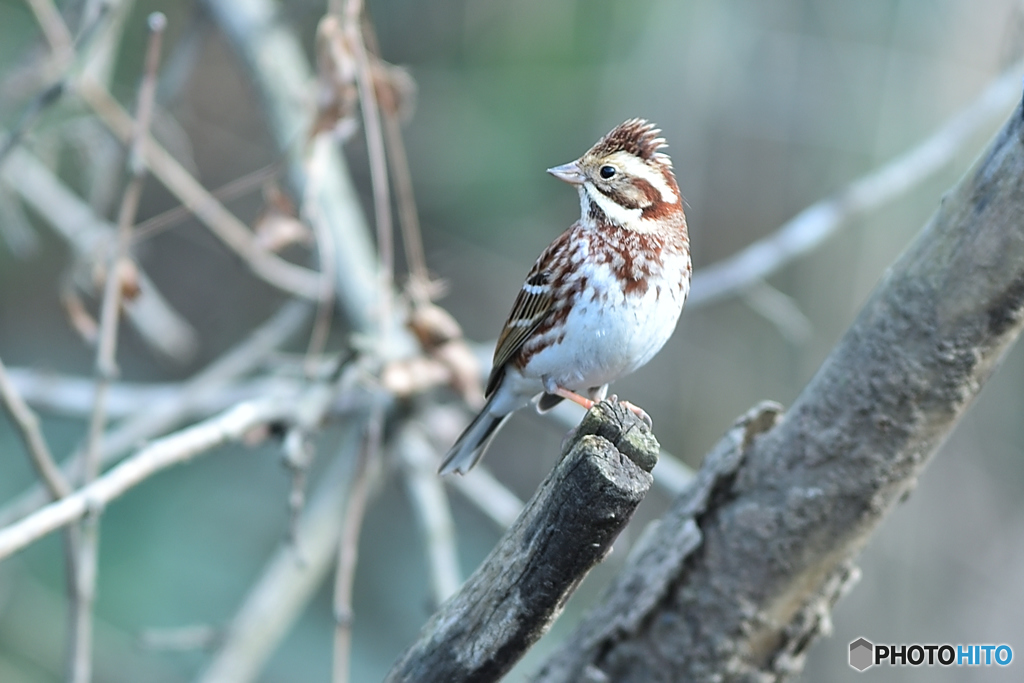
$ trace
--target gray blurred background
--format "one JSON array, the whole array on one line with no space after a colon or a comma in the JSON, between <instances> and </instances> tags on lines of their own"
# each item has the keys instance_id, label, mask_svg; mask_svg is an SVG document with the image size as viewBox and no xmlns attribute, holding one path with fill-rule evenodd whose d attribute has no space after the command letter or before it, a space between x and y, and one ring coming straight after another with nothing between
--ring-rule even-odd
<instances>
[{"instance_id":1,"label":"gray blurred background","mask_svg":"<svg viewBox=\"0 0 1024 683\"><path fill-rule=\"evenodd\" d=\"M612 126L631 116L650 118L662 127L687 205L695 268L706 266L771 233L797 212L928 137L1024 53L1024 7L1016 0L634 0L378 0L369 2L385 59L408 67L418 86L417 111L405 130L431 272L449 283L444 305L475 341L495 338L523 277L542 248L578 216L576 193L543 171L575 158ZM1024 350L1013 350L906 501L880 529L859 560L863 579L834 611L834 635L813 645L803 680L861 680L846 664L848 643L861 635L876 643L1007 643L1024 658L1024 486ZM946 189L962 175L1002 121L993 121L943 171L877 212L859 219L769 280L793 305L789 322L773 321L743 296L685 311L675 336L653 363L615 385L615 392L648 409L663 447L695 467L736 416L763 398L790 404L852 320L883 271L923 226ZM97 681L189 681L204 660L203 652L153 653L137 643L145 629L226 623L286 529L288 480L276 448L230 449L154 478L113 505L104 517L98 605ZM144 16L157 8L168 14L167 52L179 58L157 131L208 187L217 187L277 159L258 105L238 61L198 3L138 2L129 18L113 92L131 104L144 45ZM253 279L197 223L188 219L139 246L140 261L172 302L202 334L199 355L185 367L154 358L129 330L123 336L121 374L133 382L183 379L228 347L278 306L284 297ZM421 542L402 487L390 482L367 512L355 590L354 681L378 681L432 611ZM29 213L34 250L0 241L0 355L7 365L90 375L93 352L74 335L59 306L59 285L71 262L67 247ZM51 537L0 565L0 682L61 680L64 635L63 567L59 537ZM37 25L21 0L0 0L0 122L9 129L41 84L25 75L46 49ZM500 479L525 499L552 466L565 428L525 411L511 421L486 460ZM260 679L269 682L328 680L333 622L325 587ZM645 522L658 517L671 499L656 488L610 558L588 578L554 629L507 680L523 681L614 573ZM82 192L89 187L77 149L101 134L81 122L83 111L66 106L46 114L30 140ZM471 572L501 533L464 499L452 494L464 571ZM924 667L868 671L887 680L1020 680L1019 661L1007 669ZM0 502L10 499L34 479L7 418L0 418ZM67 454L85 435L81 420L49 416L43 425L58 457ZM311 51L321 3L287 2L281 10ZM175 201L154 181L147 183L140 220L175 206ZM353 176L368 197L365 146L358 136L346 146ZM261 206L256 195L229 203L238 216L251 221ZM46 133L58 127L73 131L62 148L46 149Z\"/></svg>"}]
</instances>

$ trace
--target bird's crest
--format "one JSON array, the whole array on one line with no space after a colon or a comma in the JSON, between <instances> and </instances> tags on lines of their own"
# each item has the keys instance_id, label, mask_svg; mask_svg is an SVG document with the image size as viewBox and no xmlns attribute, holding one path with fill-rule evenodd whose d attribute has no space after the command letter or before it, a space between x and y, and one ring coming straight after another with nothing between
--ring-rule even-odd
<instances>
[{"instance_id":1,"label":"bird's crest","mask_svg":"<svg viewBox=\"0 0 1024 683\"><path fill-rule=\"evenodd\" d=\"M669 157L658 150L666 146L666 141L660 135L661 131L652 123L640 118L632 118L617 126L598 141L589 153L602 157L621 151L627 152L645 160L655 160L665 164L671 164Z\"/></svg>"}]
</instances>

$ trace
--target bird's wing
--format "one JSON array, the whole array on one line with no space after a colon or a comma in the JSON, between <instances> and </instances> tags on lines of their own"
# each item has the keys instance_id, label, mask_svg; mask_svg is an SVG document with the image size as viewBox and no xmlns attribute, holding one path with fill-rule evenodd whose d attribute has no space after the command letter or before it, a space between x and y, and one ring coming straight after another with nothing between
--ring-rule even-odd
<instances>
[{"instance_id":1,"label":"bird's wing","mask_svg":"<svg viewBox=\"0 0 1024 683\"><path fill-rule=\"evenodd\" d=\"M539 325L552 308L553 299L549 273L537 270L543 261L539 261L519 292L497 342L492 369L484 395L489 396L497 387L507 362L519 351L529 336Z\"/></svg>"}]
</instances>

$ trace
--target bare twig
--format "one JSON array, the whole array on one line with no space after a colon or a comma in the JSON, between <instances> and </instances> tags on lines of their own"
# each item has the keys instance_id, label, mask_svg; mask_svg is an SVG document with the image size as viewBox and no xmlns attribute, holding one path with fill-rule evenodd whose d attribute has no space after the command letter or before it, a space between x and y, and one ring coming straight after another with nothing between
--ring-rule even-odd
<instances>
[{"instance_id":1,"label":"bare twig","mask_svg":"<svg viewBox=\"0 0 1024 683\"><path fill-rule=\"evenodd\" d=\"M15 148L0 169L0 177L69 244L80 259L90 261L106 249L115 232L111 225L96 215L86 202L74 193L49 169L36 157L24 149ZM140 268L137 274L140 293L126 310L127 315L146 342L169 357L181 361L189 359L197 349L197 335L190 325L166 302L155 285Z\"/></svg>"},{"instance_id":2,"label":"bare twig","mask_svg":"<svg viewBox=\"0 0 1024 683\"><path fill-rule=\"evenodd\" d=\"M39 425L38 417L26 404L10 379L2 360L0 360L0 399L19 431L29 454L33 466L52 498L56 499L68 495L71 491L71 487L55 462Z\"/></svg>"},{"instance_id":3,"label":"bare twig","mask_svg":"<svg viewBox=\"0 0 1024 683\"><path fill-rule=\"evenodd\" d=\"M24 136L34 125L45 110L60 99L66 91L67 85L65 81L61 80L45 89L29 103L19 120L0 145L0 164L4 161L10 153L21 141Z\"/></svg>"},{"instance_id":4,"label":"bare twig","mask_svg":"<svg viewBox=\"0 0 1024 683\"><path fill-rule=\"evenodd\" d=\"M173 409L176 420L170 427L189 419L201 419L222 411L236 403L268 395L298 395L307 383L304 378L285 376L262 376L249 379L230 379L185 398L184 405L180 405L183 392L189 392L195 377L182 382L112 382L108 395L108 417L112 420L130 418L132 422L149 414L139 406ZM44 411L78 418L90 415L95 391L95 378L66 375L33 369L16 367L7 369L12 384L28 404ZM103 444L103 467L112 463L111 458L123 454L132 443L120 426L107 432ZM139 430L152 437L167 429L147 427ZM6 517L5 510L0 512L0 527Z\"/></svg>"},{"instance_id":5,"label":"bare twig","mask_svg":"<svg viewBox=\"0 0 1024 683\"><path fill-rule=\"evenodd\" d=\"M59 101L70 90L71 73L75 68L76 49L93 37L108 13L106 3L101 4L98 10L88 20L76 40L72 39L70 33L59 12L50 0L27 0L45 34L53 52L51 67L55 80L34 97L25 109L18 121L0 145L0 162L4 161L10 153L31 129L45 110Z\"/></svg>"},{"instance_id":6,"label":"bare twig","mask_svg":"<svg viewBox=\"0 0 1024 683\"><path fill-rule=\"evenodd\" d=\"M222 202L230 200L260 188L269 180L275 177L280 171L279 164L275 163L260 168L234 180L211 192L212 196ZM188 206L181 205L151 217L136 225L133 234L133 240L137 242L153 237L192 214Z\"/></svg>"},{"instance_id":7,"label":"bare twig","mask_svg":"<svg viewBox=\"0 0 1024 683\"><path fill-rule=\"evenodd\" d=\"M84 457L83 482L87 487L98 476L101 464L100 443L106 423L106 397L110 383L118 372L116 357L119 318L125 284L122 275L128 263L132 229L142 193L145 171L141 151L151 121L163 32L166 25L164 14L154 13L149 16L149 36L142 81L139 92L136 125L133 132L130 159L131 176L125 191L119 214L116 250L109 263L102 302L96 363L97 377L96 395ZM74 683L88 683L92 677L92 617L98 557L98 514L86 516L83 525L75 564L76 578L73 587L71 618L73 630L68 666L70 680Z\"/></svg>"},{"instance_id":8,"label":"bare twig","mask_svg":"<svg viewBox=\"0 0 1024 683\"><path fill-rule=\"evenodd\" d=\"M308 344L306 368L307 374L311 374L315 358L325 349L334 309L335 297L337 257L336 252L335 226L330 225L323 217L315 198L323 189L322 184L329 175L327 171L330 141L323 136L318 136L313 142L307 172L307 190L304 197L302 211L314 231L316 236L321 272L321 291L318 300L315 320Z\"/></svg>"},{"instance_id":9,"label":"bare twig","mask_svg":"<svg viewBox=\"0 0 1024 683\"><path fill-rule=\"evenodd\" d=\"M305 140L310 128L309 94L312 90L312 77L308 59L293 30L284 23L275 3L268 0L204 0L219 28L232 42L261 98L271 133L288 160L289 180L295 196L306 197L308 178ZM359 200L341 157L333 149L326 163L320 189L315 198L318 216L335 231L336 243L345 247L336 249L336 295L340 310L350 329L367 335L379 329L378 284L381 279L378 259L374 251Z\"/></svg>"},{"instance_id":10,"label":"bare twig","mask_svg":"<svg viewBox=\"0 0 1024 683\"><path fill-rule=\"evenodd\" d=\"M778 332L792 344L801 344L807 342L813 333L813 324L801 310L794 299L762 280L751 284L739 293L746 304L775 326Z\"/></svg>"},{"instance_id":11,"label":"bare twig","mask_svg":"<svg viewBox=\"0 0 1024 683\"><path fill-rule=\"evenodd\" d=\"M240 401L269 396L294 399L299 393L297 384L271 380L254 386L255 392L242 392L222 397L213 407L204 405L215 395L227 390L233 379L247 372L264 360L268 354L291 336L309 317L310 309L307 303L294 301L284 306L244 340L184 383L167 386L159 395L145 393L123 396L122 402L134 405L127 419L103 437L101 448L103 466L107 466L137 444L164 433L186 418L220 411ZM0 510L0 526L4 526L46 504L45 493L38 487L33 487ZM59 379L40 376L38 391L45 397L52 392L51 383L71 384L62 388L70 394L67 399L81 404L88 394L95 395L95 381ZM25 375L17 372L15 380Z\"/></svg>"},{"instance_id":12,"label":"bare twig","mask_svg":"<svg viewBox=\"0 0 1024 683\"><path fill-rule=\"evenodd\" d=\"M393 232L390 191L385 150L372 67L363 38L362 27L362 14L364 10L362 0L346 0L342 24L348 48L353 54L357 66L356 73L363 124L366 136L374 200L374 213L377 230L378 256L382 265L381 280L378 292L380 310L381 336L385 337L391 325L391 317L394 270Z\"/></svg>"},{"instance_id":13,"label":"bare twig","mask_svg":"<svg viewBox=\"0 0 1024 683\"><path fill-rule=\"evenodd\" d=\"M169 190L228 247L242 258L254 274L275 287L304 298L315 299L320 295L319 275L308 269L291 263L259 247L248 227L216 200L167 150L148 136L143 146L143 156L150 171ZM130 116L101 84L84 76L79 82L77 92L107 126L122 140L130 139L134 125Z\"/></svg>"},{"instance_id":14,"label":"bare twig","mask_svg":"<svg viewBox=\"0 0 1024 683\"><path fill-rule=\"evenodd\" d=\"M102 510L108 504L144 481L170 467L184 463L222 444L240 441L252 429L273 423L291 421L296 416L296 402L293 397L263 399L240 404L220 415L153 442L102 475L92 483L16 522L0 528L0 561L52 532L77 521L94 511Z\"/></svg>"},{"instance_id":15,"label":"bare twig","mask_svg":"<svg viewBox=\"0 0 1024 683\"><path fill-rule=\"evenodd\" d=\"M51 0L27 0L30 7L48 42L57 62L63 64L70 62L74 53L74 41L58 10Z\"/></svg>"},{"instance_id":16,"label":"bare twig","mask_svg":"<svg viewBox=\"0 0 1024 683\"><path fill-rule=\"evenodd\" d=\"M389 167L395 184L395 191L403 240L403 246L411 281L410 294L416 303L424 303L430 296L430 283L423 244L413 186L401 130L400 102L391 102L389 106L381 107L386 146L390 163ZM375 30L368 18L363 24L363 35L368 53L372 56L384 75L388 66L382 62Z\"/></svg>"},{"instance_id":17,"label":"bare twig","mask_svg":"<svg viewBox=\"0 0 1024 683\"><path fill-rule=\"evenodd\" d=\"M297 525L296 542L287 541L280 544L229 625L220 648L207 668L196 680L200 683L246 683L257 678L261 669L324 580L337 556L337 546L362 438L361 428L351 427L348 431L329 467L322 477ZM301 557L296 552L296 546L301 547Z\"/></svg>"},{"instance_id":18,"label":"bare twig","mask_svg":"<svg viewBox=\"0 0 1024 683\"><path fill-rule=\"evenodd\" d=\"M415 420L410 420L402 429L395 442L395 448L405 466L405 484L424 542L430 573L435 609L445 602L462 584L461 572L459 567L454 528L449 501L441 478L437 476L438 456L422 428Z\"/></svg>"},{"instance_id":19,"label":"bare twig","mask_svg":"<svg viewBox=\"0 0 1024 683\"><path fill-rule=\"evenodd\" d=\"M353 619L352 604L352 591L357 563L359 539L364 514L369 498L370 485L379 459L384 419L383 404L377 398L365 426L357 465L352 479L339 540L333 604L336 621L334 635L332 683L348 683L350 671L351 629Z\"/></svg>"},{"instance_id":20,"label":"bare twig","mask_svg":"<svg viewBox=\"0 0 1024 683\"><path fill-rule=\"evenodd\" d=\"M734 256L695 272L687 305L688 309L711 304L755 284L776 272L798 257L810 251L849 222L900 197L941 169L963 150L971 138L1003 117L1019 96L1019 87L1022 64L1018 63L998 77L980 96L919 145L855 181L835 195L808 207L769 236L750 245Z\"/></svg>"}]
</instances>

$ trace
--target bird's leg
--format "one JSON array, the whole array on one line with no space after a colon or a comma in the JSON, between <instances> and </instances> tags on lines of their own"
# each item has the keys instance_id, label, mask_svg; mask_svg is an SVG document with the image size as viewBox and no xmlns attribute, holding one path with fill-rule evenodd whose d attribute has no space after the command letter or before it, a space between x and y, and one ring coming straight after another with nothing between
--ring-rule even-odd
<instances>
[{"instance_id":1,"label":"bird's leg","mask_svg":"<svg viewBox=\"0 0 1024 683\"><path fill-rule=\"evenodd\" d=\"M590 399L562 387L555 385L551 388L544 388L547 393L556 395L574 402L588 410L594 406L595 402Z\"/></svg>"}]
</instances>

